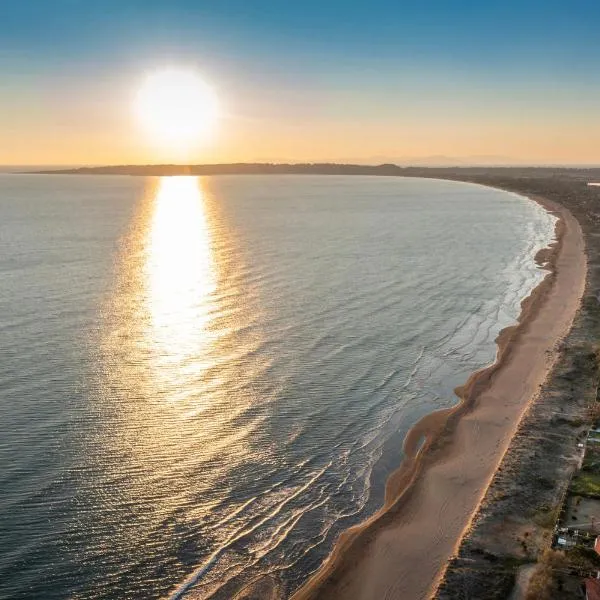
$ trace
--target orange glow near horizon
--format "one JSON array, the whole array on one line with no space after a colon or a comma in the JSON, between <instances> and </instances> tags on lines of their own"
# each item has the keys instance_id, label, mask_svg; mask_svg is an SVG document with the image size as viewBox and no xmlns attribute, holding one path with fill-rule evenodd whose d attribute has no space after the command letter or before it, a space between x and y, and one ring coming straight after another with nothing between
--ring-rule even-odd
<instances>
[{"instance_id":1,"label":"orange glow near horizon","mask_svg":"<svg viewBox=\"0 0 600 600\"><path fill-rule=\"evenodd\" d=\"M55 93L40 104L19 96L5 99L0 119L3 143L0 147L0 165L27 165L82 166L180 163L185 164L250 162L336 162L421 164L436 163L436 159L458 159L456 164L600 164L600 151L596 140L600 135L600 121L591 119L587 112L517 110L511 106L480 100L490 110L472 110L466 100L464 107L452 113L408 105L394 107L393 111L373 99L329 93L322 98L312 89L284 103L269 90L264 91L265 98L223 86L217 101L211 88L203 87L205 111L196 111L196 103L189 103L185 94L179 111L180 93L164 94L154 80L143 103L136 94L140 75L123 81L120 88L80 91L75 88ZM347 117L331 118L327 106L349 106L360 100L360 112ZM197 81L193 71L177 71L182 78L182 90ZM155 71L151 77L167 76L164 71Z\"/></svg>"},{"instance_id":2,"label":"orange glow near horizon","mask_svg":"<svg viewBox=\"0 0 600 600\"><path fill-rule=\"evenodd\" d=\"M600 135L600 122L583 125L554 121L552 127L475 121L457 122L442 128L439 123L406 122L400 119L383 123L315 123L295 124L229 117L219 124L218 134L204 140L203 147L174 152L169 144L152 143L134 127L135 123L129 112L121 122L104 124L98 127L82 122L76 132L62 131L58 126L32 122L17 131L6 125L3 131L3 143L0 147L0 165L27 165L84 166L179 163L186 164L251 162L356 162L368 164L387 162L408 162L435 157L459 158L462 164L478 162L478 157L496 157L514 164L544 163L587 164L600 163L599 147L596 141Z\"/></svg>"}]
</instances>

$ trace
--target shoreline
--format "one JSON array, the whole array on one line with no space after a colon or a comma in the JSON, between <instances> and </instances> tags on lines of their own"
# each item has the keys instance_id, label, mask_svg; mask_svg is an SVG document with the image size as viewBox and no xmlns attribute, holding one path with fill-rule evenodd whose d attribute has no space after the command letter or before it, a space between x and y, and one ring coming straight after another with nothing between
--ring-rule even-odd
<instances>
[{"instance_id":1,"label":"shoreline","mask_svg":"<svg viewBox=\"0 0 600 600\"><path fill-rule=\"evenodd\" d=\"M577 220L566 207L545 197L517 192L558 217L555 227L555 241L536 255L536 262L550 272L521 303L521 311L516 324L502 330L496 340L498 349L495 363L473 373L464 385L455 390L460 401L455 406L426 415L409 430L403 442L404 458L399 468L390 475L386 483L384 505L372 517L342 533L327 560L293 596L292 600L305 600L319 598L387 599L426 598L435 592L450 559L456 552L472 521L524 415L557 360L559 343L569 332L584 293L587 267L582 230ZM478 454L468 452L469 447L477 447ZM487 185L510 193L514 190Z\"/></svg>"}]
</instances>

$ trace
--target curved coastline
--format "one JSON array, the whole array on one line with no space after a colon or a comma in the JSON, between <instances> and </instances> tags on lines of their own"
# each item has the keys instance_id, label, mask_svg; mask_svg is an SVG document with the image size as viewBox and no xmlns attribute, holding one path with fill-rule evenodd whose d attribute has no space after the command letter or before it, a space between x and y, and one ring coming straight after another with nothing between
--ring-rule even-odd
<instances>
[{"instance_id":1,"label":"curved coastline","mask_svg":"<svg viewBox=\"0 0 600 600\"><path fill-rule=\"evenodd\" d=\"M408 431L403 444L405 457L400 466L387 480L384 506L366 521L342 533L327 561L293 596L293 600L310 600L318 598L389 599L426 598L435 591L449 558L455 553L470 524L524 414L556 361L559 343L569 331L583 295L587 268L583 235L579 223L565 206L542 197L520 194L534 201L558 217L555 242L538 253L535 260L550 272L521 304L521 311L516 324L502 330L496 340L498 349L495 363L471 374L465 384L455 390L459 400L458 405L425 416Z\"/></svg>"}]
</instances>

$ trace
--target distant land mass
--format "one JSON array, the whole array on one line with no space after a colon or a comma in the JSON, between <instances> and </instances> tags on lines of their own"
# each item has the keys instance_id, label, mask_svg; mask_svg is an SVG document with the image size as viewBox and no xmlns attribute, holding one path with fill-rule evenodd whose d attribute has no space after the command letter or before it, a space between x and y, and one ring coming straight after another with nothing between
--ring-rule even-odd
<instances>
[{"instance_id":1,"label":"distant land mass","mask_svg":"<svg viewBox=\"0 0 600 600\"><path fill-rule=\"evenodd\" d=\"M453 178L460 178L489 175L531 178L565 177L579 179L600 178L600 167L519 166L459 166L447 167L401 166L391 163L372 165L324 163L222 163L218 164L179 165L175 164L130 165L86 167L33 171L37 174L110 175L153 176L209 175L298 174L404 176Z\"/></svg>"}]
</instances>

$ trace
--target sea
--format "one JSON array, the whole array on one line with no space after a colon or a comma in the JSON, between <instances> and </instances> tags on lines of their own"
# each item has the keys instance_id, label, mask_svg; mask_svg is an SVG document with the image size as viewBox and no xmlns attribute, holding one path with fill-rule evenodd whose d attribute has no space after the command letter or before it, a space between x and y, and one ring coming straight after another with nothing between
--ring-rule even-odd
<instances>
[{"instance_id":1,"label":"sea","mask_svg":"<svg viewBox=\"0 0 600 600\"><path fill-rule=\"evenodd\" d=\"M286 598L324 562L341 531L367 518L382 505L386 478L402 461L402 441L408 429L425 414L456 404L454 390L474 371L494 362L498 331L516 322L521 302L546 275L533 257L554 239L555 217L522 196L473 184L419 178L294 175L142 178L125 176L1 174L0 183L0 598L17 600L200 598L214 600L241 598L250 587L265 580L275 596Z\"/></svg>"}]
</instances>

